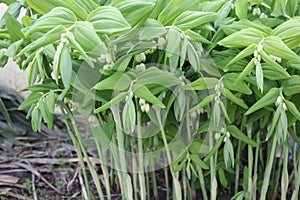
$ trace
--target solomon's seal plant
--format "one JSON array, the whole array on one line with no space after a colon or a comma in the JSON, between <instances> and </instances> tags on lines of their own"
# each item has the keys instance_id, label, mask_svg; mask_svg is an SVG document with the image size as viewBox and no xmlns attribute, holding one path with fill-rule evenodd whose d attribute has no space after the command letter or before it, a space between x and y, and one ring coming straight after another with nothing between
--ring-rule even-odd
<instances>
[{"instance_id":1,"label":"solomon's seal plant","mask_svg":"<svg viewBox=\"0 0 300 200\"><path fill-rule=\"evenodd\" d=\"M34 131L41 130L41 122L46 123L51 130L53 123L54 108L60 108L81 164L89 199L93 199L85 166L89 168L100 199L113 199L111 193L117 181L123 199L159 199L162 192L166 199L193 199L196 193L198 199L217 199L227 188L232 199L268 199L275 197L298 199L300 182L299 122L300 64L299 54L300 34L299 1L291 0L216 0L210 1L180 0L34 0L1 0L9 7L0 22L0 65L4 66L9 57L13 59L21 69L28 69L28 86L25 90L32 92L18 109L27 109ZM79 114L87 117L91 125L92 138L101 162L101 173L97 171L89 160L87 148L92 148L78 130L74 116ZM165 186L165 192L157 190L159 185ZM21 9L25 10L25 15L19 17ZM104 176L100 182L99 173ZM158 179L158 174L165 176Z\"/></svg>"}]
</instances>

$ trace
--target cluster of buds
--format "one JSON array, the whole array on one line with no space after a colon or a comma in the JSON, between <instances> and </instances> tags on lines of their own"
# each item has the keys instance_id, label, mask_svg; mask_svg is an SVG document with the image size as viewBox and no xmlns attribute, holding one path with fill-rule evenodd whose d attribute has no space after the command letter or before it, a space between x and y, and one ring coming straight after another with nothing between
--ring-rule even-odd
<instances>
[{"instance_id":1,"label":"cluster of buds","mask_svg":"<svg viewBox=\"0 0 300 200\"><path fill-rule=\"evenodd\" d=\"M221 94L221 93L220 89L223 88L224 88L224 84L220 81L220 83L215 86L216 97L215 95L214 100L214 101L218 103L222 100L220 100Z\"/></svg>"},{"instance_id":2,"label":"cluster of buds","mask_svg":"<svg viewBox=\"0 0 300 200\"><path fill-rule=\"evenodd\" d=\"M146 70L146 65L144 63L140 63L142 64L136 65L136 69L138 72L142 72L142 71Z\"/></svg>"},{"instance_id":3,"label":"cluster of buds","mask_svg":"<svg viewBox=\"0 0 300 200\"><path fill-rule=\"evenodd\" d=\"M259 7L255 8L253 8L252 13L254 16L260 16L261 15L261 11Z\"/></svg>"},{"instance_id":4,"label":"cluster of buds","mask_svg":"<svg viewBox=\"0 0 300 200\"><path fill-rule=\"evenodd\" d=\"M258 53L263 50L263 45L261 44L259 44L257 50L254 51L254 55L253 53L255 59L254 64L256 65L261 62L261 55Z\"/></svg>"},{"instance_id":5,"label":"cluster of buds","mask_svg":"<svg viewBox=\"0 0 300 200\"><path fill-rule=\"evenodd\" d=\"M224 129L226 128L222 128L220 131L220 132L215 133L215 140L218 140L221 136L221 134L225 135L224 140L223 138L223 142L227 142L230 137L230 133L229 132Z\"/></svg>"},{"instance_id":6,"label":"cluster of buds","mask_svg":"<svg viewBox=\"0 0 300 200\"><path fill-rule=\"evenodd\" d=\"M146 57L145 53L142 53L135 55L134 60L138 63L145 62L146 61Z\"/></svg>"},{"instance_id":7,"label":"cluster of buds","mask_svg":"<svg viewBox=\"0 0 300 200\"><path fill-rule=\"evenodd\" d=\"M155 47L157 46L153 47L145 51L145 54L148 55L152 54L156 51L157 47Z\"/></svg>"},{"instance_id":8,"label":"cluster of buds","mask_svg":"<svg viewBox=\"0 0 300 200\"><path fill-rule=\"evenodd\" d=\"M144 99L140 98L139 102L140 108L141 106L141 111L144 112L148 113L150 109L150 105L147 103L146 102Z\"/></svg>"},{"instance_id":9,"label":"cluster of buds","mask_svg":"<svg viewBox=\"0 0 300 200\"><path fill-rule=\"evenodd\" d=\"M67 46L69 43L69 41L67 37L68 34L66 33L62 33L61 36L61 42L66 44Z\"/></svg>"},{"instance_id":10,"label":"cluster of buds","mask_svg":"<svg viewBox=\"0 0 300 200\"><path fill-rule=\"evenodd\" d=\"M270 54L269 56L275 61L278 61L276 62L281 63L282 59L282 58L275 56Z\"/></svg>"},{"instance_id":11,"label":"cluster of buds","mask_svg":"<svg viewBox=\"0 0 300 200\"><path fill-rule=\"evenodd\" d=\"M111 70L113 66L112 58L110 54L100 54L100 55L97 59L97 61L104 64L103 69L104 70Z\"/></svg>"},{"instance_id":12,"label":"cluster of buds","mask_svg":"<svg viewBox=\"0 0 300 200\"><path fill-rule=\"evenodd\" d=\"M278 96L276 101L275 104L277 106L281 106L284 111L288 110L287 109L287 105L283 102L283 98L280 96Z\"/></svg>"},{"instance_id":13,"label":"cluster of buds","mask_svg":"<svg viewBox=\"0 0 300 200\"><path fill-rule=\"evenodd\" d=\"M158 40L158 42L157 42L160 49L164 47L165 46L167 42L165 38L161 37L159 37Z\"/></svg>"}]
</instances>

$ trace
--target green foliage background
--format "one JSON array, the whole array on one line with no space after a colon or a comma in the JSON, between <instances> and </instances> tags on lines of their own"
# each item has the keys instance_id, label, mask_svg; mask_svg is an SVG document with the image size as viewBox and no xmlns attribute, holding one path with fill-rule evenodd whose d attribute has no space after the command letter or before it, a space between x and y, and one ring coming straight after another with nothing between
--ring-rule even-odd
<instances>
[{"instance_id":1,"label":"green foliage background","mask_svg":"<svg viewBox=\"0 0 300 200\"><path fill-rule=\"evenodd\" d=\"M169 167L165 169L166 174L171 173L172 182L168 184L168 176L164 177L168 187L173 189L167 192L167 198L180 199L192 199L191 188L195 190L201 189L203 199L216 199L222 189L231 187L232 199L269 199L278 192L282 199L290 198L298 200L300 181L299 137L300 103L300 64L299 53L300 35L299 0L230 0L201 1L189 0L115 0L111 1L87 0L35 0L17 1L4 1L9 7L0 23L0 65L4 67L9 57L13 58L22 70L29 68L28 79L29 88L24 89L32 92L19 109L29 108L28 118L32 117L32 126L35 131L39 131L43 120L51 130L53 123L53 113L56 105L62 109L74 144L84 167L83 157L88 157L85 146L77 129L73 116L79 113L86 116L96 116L96 120L100 125L94 134L100 158L105 159L101 152L108 150L102 136L104 135L121 149L141 153L151 152L151 148L166 148ZM91 163L87 162L100 198L110 198L110 182L108 171L115 173L119 178L123 199L139 198L144 199L150 198L149 176L143 169L145 164L142 156L136 159L141 173L132 175L126 172L123 154L118 151L114 159L120 158L120 163L116 164L122 172L115 171L105 166L101 166L105 179L105 185L99 182L99 178ZM168 144L180 128L180 124L189 122L195 114L200 118L194 118L198 124L196 134L188 133L193 128L187 128L188 142L184 151L173 153ZM147 139L136 140L124 133L131 133L148 123L158 124L158 135ZM78 75L85 69L99 75L97 79L86 84L78 84ZM119 112L110 113L111 105L121 105ZM22 8L26 9L26 14L19 22L17 18ZM185 98L190 93L197 102L190 102ZM276 150L280 148L280 157L275 157ZM155 171L153 172L152 180L155 189ZM154 197L158 198L157 189L153 190ZM85 172L85 181L88 186L87 176ZM158 65L169 66L164 68L157 67ZM88 191L88 198L93 195Z\"/></svg>"}]
</instances>

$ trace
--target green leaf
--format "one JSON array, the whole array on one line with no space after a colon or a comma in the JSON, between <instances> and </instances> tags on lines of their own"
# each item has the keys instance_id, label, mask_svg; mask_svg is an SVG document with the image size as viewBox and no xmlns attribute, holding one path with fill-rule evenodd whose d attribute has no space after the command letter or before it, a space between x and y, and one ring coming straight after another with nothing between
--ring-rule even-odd
<instances>
[{"instance_id":1,"label":"green leaf","mask_svg":"<svg viewBox=\"0 0 300 200\"><path fill-rule=\"evenodd\" d=\"M286 80L282 83L283 93L287 96L292 96L296 94L300 93L300 76L295 75Z\"/></svg>"},{"instance_id":2,"label":"green leaf","mask_svg":"<svg viewBox=\"0 0 300 200\"><path fill-rule=\"evenodd\" d=\"M287 106L289 112L291 112L300 122L300 113L296 106L292 101L284 100L284 101Z\"/></svg>"},{"instance_id":3,"label":"green leaf","mask_svg":"<svg viewBox=\"0 0 300 200\"><path fill-rule=\"evenodd\" d=\"M248 115L260 109L275 103L275 102L277 98L279 93L279 89L277 88L272 88L261 98L252 106L251 106L245 114L246 115Z\"/></svg>"},{"instance_id":4,"label":"green leaf","mask_svg":"<svg viewBox=\"0 0 300 200\"><path fill-rule=\"evenodd\" d=\"M300 22L299 18L293 18L283 23L278 26L272 31L272 35L277 36L282 39L282 40L289 48L293 49L297 47L300 43Z\"/></svg>"},{"instance_id":5,"label":"green leaf","mask_svg":"<svg viewBox=\"0 0 300 200\"><path fill-rule=\"evenodd\" d=\"M256 76L256 80L258 88L258 90L259 88L262 94L263 92L264 76L261 64L260 62L257 62L256 67L256 74L255 74Z\"/></svg>"},{"instance_id":6,"label":"green leaf","mask_svg":"<svg viewBox=\"0 0 300 200\"><path fill-rule=\"evenodd\" d=\"M152 2L141 1L131 0L127 0L125 1L121 1L115 5L114 6L120 10L122 14L132 27L135 26L139 26L143 25L151 13L153 8L155 4Z\"/></svg>"},{"instance_id":7,"label":"green leaf","mask_svg":"<svg viewBox=\"0 0 300 200\"><path fill-rule=\"evenodd\" d=\"M216 95L217 94L213 94L206 96L201 102L192 108L191 107L190 112L192 112L204 107L210 103L214 98Z\"/></svg>"},{"instance_id":8,"label":"green leaf","mask_svg":"<svg viewBox=\"0 0 300 200\"><path fill-rule=\"evenodd\" d=\"M189 155L189 158L200 167L203 169L208 170L209 168L209 166L203 161L199 158L199 155L191 154L193 155Z\"/></svg>"},{"instance_id":9,"label":"green leaf","mask_svg":"<svg viewBox=\"0 0 300 200\"><path fill-rule=\"evenodd\" d=\"M183 30L190 29L198 28L202 25L207 23L212 22L216 19L218 15L217 13L200 11L186 11L181 14L174 20L173 25L178 27Z\"/></svg>"},{"instance_id":10,"label":"green leaf","mask_svg":"<svg viewBox=\"0 0 300 200\"><path fill-rule=\"evenodd\" d=\"M281 114L281 112L282 106L278 106L280 107L277 107L275 114L273 116L272 122L270 127L266 136L266 141L268 141L272 136L278 121Z\"/></svg>"},{"instance_id":11,"label":"green leaf","mask_svg":"<svg viewBox=\"0 0 300 200\"><path fill-rule=\"evenodd\" d=\"M118 9L110 6L102 6L91 12L87 18L87 20L91 22L93 25L97 33L104 34L111 34L120 32L128 30L131 28L130 24L129 24Z\"/></svg>"},{"instance_id":12,"label":"green leaf","mask_svg":"<svg viewBox=\"0 0 300 200\"><path fill-rule=\"evenodd\" d=\"M228 182L223 169L221 168L218 169L218 174L220 182L224 188L227 188L228 186Z\"/></svg>"},{"instance_id":13,"label":"green leaf","mask_svg":"<svg viewBox=\"0 0 300 200\"><path fill-rule=\"evenodd\" d=\"M65 49L66 44L62 42L60 42L55 53L53 64L53 69L55 76L56 83L58 84L58 82L59 76L61 72L60 71L61 63L60 65L61 61L61 57L64 47Z\"/></svg>"},{"instance_id":14,"label":"green leaf","mask_svg":"<svg viewBox=\"0 0 300 200\"><path fill-rule=\"evenodd\" d=\"M233 102L238 105L245 109L248 109L248 107L244 102L242 99L237 97L226 88L222 88L221 91L225 97Z\"/></svg>"},{"instance_id":15,"label":"green leaf","mask_svg":"<svg viewBox=\"0 0 300 200\"><path fill-rule=\"evenodd\" d=\"M94 55L97 56L100 54L105 54L107 53L107 49L104 43L99 37L96 32L92 24L92 23L85 21L79 21L78 23L77 21L72 30L75 39L79 44L85 51L90 52Z\"/></svg>"},{"instance_id":16,"label":"green leaf","mask_svg":"<svg viewBox=\"0 0 300 200\"><path fill-rule=\"evenodd\" d=\"M39 101L42 96L42 94L40 93L31 93L22 103L19 107L18 109L20 110L24 110L24 109L29 107L34 104L35 104Z\"/></svg>"},{"instance_id":17,"label":"green leaf","mask_svg":"<svg viewBox=\"0 0 300 200\"><path fill-rule=\"evenodd\" d=\"M100 126L94 127L92 129L92 133L95 138L100 145L102 150L104 150L104 151L108 149L114 132L115 125L113 121L110 121Z\"/></svg>"},{"instance_id":18,"label":"green leaf","mask_svg":"<svg viewBox=\"0 0 300 200\"><path fill-rule=\"evenodd\" d=\"M164 87L169 88L175 85L180 84L183 82L178 78L174 75L176 74L167 71L161 70L156 67L149 67L144 71L140 73L139 74L137 78L137 83L140 84L146 84L144 85L152 84L164 86Z\"/></svg>"},{"instance_id":19,"label":"green leaf","mask_svg":"<svg viewBox=\"0 0 300 200\"><path fill-rule=\"evenodd\" d=\"M240 74L236 80L234 82L235 85L238 85L248 74L249 76L249 74L252 70L254 66L255 60L255 58L253 58L247 65L244 69Z\"/></svg>"},{"instance_id":20,"label":"green leaf","mask_svg":"<svg viewBox=\"0 0 300 200\"><path fill-rule=\"evenodd\" d=\"M152 103L153 105L157 105L161 107L161 108L165 108L165 105L150 91L145 85L139 84L135 84L134 83L133 88L134 95L147 101L148 102Z\"/></svg>"},{"instance_id":21,"label":"green leaf","mask_svg":"<svg viewBox=\"0 0 300 200\"><path fill-rule=\"evenodd\" d=\"M19 40L23 38L24 38L24 34L21 32L22 26L12 15L7 12L6 12L4 16L5 18L7 29L12 41L14 42Z\"/></svg>"},{"instance_id":22,"label":"green leaf","mask_svg":"<svg viewBox=\"0 0 300 200\"><path fill-rule=\"evenodd\" d=\"M56 41L60 40L61 36L61 34L67 29L61 25L59 25L48 32L38 39L34 41L21 50L18 54L18 56L20 56L26 53L28 53L32 51L34 51L49 44L55 43Z\"/></svg>"},{"instance_id":23,"label":"green leaf","mask_svg":"<svg viewBox=\"0 0 300 200\"><path fill-rule=\"evenodd\" d=\"M258 144L254 141L251 139L237 128L235 125L230 125L226 127L227 131L229 131L230 134L235 138L244 142L245 143L250 145L254 147L258 147Z\"/></svg>"},{"instance_id":24,"label":"green leaf","mask_svg":"<svg viewBox=\"0 0 300 200\"><path fill-rule=\"evenodd\" d=\"M80 20L85 20L87 16L87 11L79 5L76 1L72 0L63 0L65 1L59 0L42 0L44 1L36 0L26 0L27 5L39 13L43 15L49 12L53 9L57 7L64 7L71 10Z\"/></svg>"},{"instance_id":25,"label":"green leaf","mask_svg":"<svg viewBox=\"0 0 300 200\"><path fill-rule=\"evenodd\" d=\"M232 59L230 61L224 68L224 71L227 72L231 65L244 58L248 56L252 55L257 48L257 45L256 44L252 44L250 45L246 48L238 53L238 55L237 55Z\"/></svg>"},{"instance_id":26,"label":"green leaf","mask_svg":"<svg viewBox=\"0 0 300 200\"><path fill-rule=\"evenodd\" d=\"M248 2L244 0L236 0L235 3L235 12L239 19L243 19L247 18L248 6Z\"/></svg>"},{"instance_id":27,"label":"green leaf","mask_svg":"<svg viewBox=\"0 0 300 200\"><path fill-rule=\"evenodd\" d=\"M263 46L265 51L269 54L292 61L298 61L300 60L299 56L295 53L277 36L268 36L270 37L266 37L263 41Z\"/></svg>"},{"instance_id":28,"label":"green leaf","mask_svg":"<svg viewBox=\"0 0 300 200\"><path fill-rule=\"evenodd\" d=\"M249 46L254 43L254 44L258 44L266 35L265 33L257 29L253 28L248 28L241 30L230 35L218 42L218 45L224 46L230 48L244 48Z\"/></svg>"},{"instance_id":29,"label":"green leaf","mask_svg":"<svg viewBox=\"0 0 300 200\"><path fill-rule=\"evenodd\" d=\"M40 32L44 33L49 31L54 28L60 25L62 25L67 28L73 25L77 20L75 14L70 10L66 8L62 7L56 7L58 8L54 8L49 12L37 19L34 23L34 24L29 27L26 32L26 36L29 36L33 34L33 33Z\"/></svg>"},{"instance_id":30,"label":"green leaf","mask_svg":"<svg viewBox=\"0 0 300 200\"><path fill-rule=\"evenodd\" d=\"M70 83L72 74L72 59L69 51L71 50L69 48L66 44L62 50L60 60L60 72L62 79L62 81L65 87L66 87L71 84Z\"/></svg>"},{"instance_id":31,"label":"green leaf","mask_svg":"<svg viewBox=\"0 0 300 200\"><path fill-rule=\"evenodd\" d=\"M104 111L108 109L114 105L124 100L125 98L128 94L127 92L122 92L120 93L116 96L113 98L108 102L103 105L95 110L94 112L97 113Z\"/></svg>"},{"instance_id":32,"label":"green leaf","mask_svg":"<svg viewBox=\"0 0 300 200\"><path fill-rule=\"evenodd\" d=\"M206 162L214 155L216 151L218 151L219 148L223 142L224 138L226 135L222 135L217 141L215 145L213 147L205 157L203 161ZM212 134L211 132L210 134Z\"/></svg>"},{"instance_id":33,"label":"green leaf","mask_svg":"<svg viewBox=\"0 0 300 200\"><path fill-rule=\"evenodd\" d=\"M48 91L58 89L58 87L54 82L50 82L48 83L37 84L27 87L21 91L41 92L50 92Z\"/></svg>"},{"instance_id":34,"label":"green leaf","mask_svg":"<svg viewBox=\"0 0 300 200\"><path fill-rule=\"evenodd\" d=\"M228 73L224 75L222 79L222 82L226 88L230 90L235 91L249 95L253 94L252 93L252 91L247 84L243 81L239 81L238 84L234 84L235 80L239 77L239 74L237 73Z\"/></svg>"},{"instance_id":35,"label":"green leaf","mask_svg":"<svg viewBox=\"0 0 300 200\"><path fill-rule=\"evenodd\" d=\"M114 74L96 84L94 87L94 89L99 90L115 90L122 91L128 89L132 81L130 77L125 73L121 72L115 72Z\"/></svg>"},{"instance_id":36,"label":"green leaf","mask_svg":"<svg viewBox=\"0 0 300 200\"><path fill-rule=\"evenodd\" d=\"M288 72L279 64L272 59L266 52L262 51L259 52L263 60L268 64L273 67L273 69L277 71L283 75L287 78L291 77L290 76Z\"/></svg>"},{"instance_id":37,"label":"green leaf","mask_svg":"<svg viewBox=\"0 0 300 200\"><path fill-rule=\"evenodd\" d=\"M134 132L136 123L136 117L135 106L132 99L129 99L125 104L124 109L123 107L122 118L124 130L125 133L129 134Z\"/></svg>"},{"instance_id":38,"label":"green leaf","mask_svg":"<svg viewBox=\"0 0 300 200\"><path fill-rule=\"evenodd\" d=\"M139 39L141 40L145 40L150 41L152 39L157 38L161 36L166 34L167 32L166 28L162 26L162 24L160 22L153 19L147 19L147 20L144 25L139 32Z\"/></svg>"},{"instance_id":39,"label":"green leaf","mask_svg":"<svg viewBox=\"0 0 300 200\"><path fill-rule=\"evenodd\" d=\"M215 88L216 85L219 84L219 80L215 78L200 78L195 81L191 83L184 86L183 85L183 89L188 90L206 90Z\"/></svg>"},{"instance_id":40,"label":"green leaf","mask_svg":"<svg viewBox=\"0 0 300 200\"><path fill-rule=\"evenodd\" d=\"M186 100L185 91L182 91L176 94L176 98L174 104L174 111L175 119L179 122L181 122L183 118L185 112L186 106Z\"/></svg>"}]
</instances>

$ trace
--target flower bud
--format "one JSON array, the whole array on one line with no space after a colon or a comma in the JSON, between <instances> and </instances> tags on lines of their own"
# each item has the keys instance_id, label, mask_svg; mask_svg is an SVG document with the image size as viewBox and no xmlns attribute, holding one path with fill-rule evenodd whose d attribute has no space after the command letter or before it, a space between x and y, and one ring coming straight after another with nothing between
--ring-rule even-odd
<instances>
[{"instance_id":1,"label":"flower bud","mask_svg":"<svg viewBox=\"0 0 300 200\"><path fill-rule=\"evenodd\" d=\"M283 101L281 96L278 96L276 101L276 105L278 105L282 104L282 100Z\"/></svg>"},{"instance_id":2,"label":"flower bud","mask_svg":"<svg viewBox=\"0 0 300 200\"><path fill-rule=\"evenodd\" d=\"M215 133L215 140L218 140L220 137L220 133Z\"/></svg>"},{"instance_id":3,"label":"flower bud","mask_svg":"<svg viewBox=\"0 0 300 200\"><path fill-rule=\"evenodd\" d=\"M146 104L146 101L144 99L140 98L139 101L139 105L142 106Z\"/></svg>"},{"instance_id":4,"label":"flower bud","mask_svg":"<svg viewBox=\"0 0 300 200\"><path fill-rule=\"evenodd\" d=\"M225 137L224 138L223 142L226 143L228 139L229 138Z\"/></svg>"},{"instance_id":5,"label":"flower bud","mask_svg":"<svg viewBox=\"0 0 300 200\"><path fill-rule=\"evenodd\" d=\"M283 110L285 110L286 112L287 108L287 107L285 103L283 103L282 106Z\"/></svg>"},{"instance_id":6,"label":"flower bud","mask_svg":"<svg viewBox=\"0 0 300 200\"><path fill-rule=\"evenodd\" d=\"M162 47L166 45L167 42L165 38L161 37L159 38L158 39L158 45Z\"/></svg>"},{"instance_id":7,"label":"flower bud","mask_svg":"<svg viewBox=\"0 0 300 200\"><path fill-rule=\"evenodd\" d=\"M227 130L226 135L226 137L230 138L230 134Z\"/></svg>"},{"instance_id":8,"label":"flower bud","mask_svg":"<svg viewBox=\"0 0 300 200\"><path fill-rule=\"evenodd\" d=\"M257 57L258 55L258 51L256 49L254 52L254 57Z\"/></svg>"},{"instance_id":9,"label":"flower bud","mask_svg":"<svg viewBox=\"0 0 300 200\"><path fill-rule=\"evenodd\" d=\"M267 19L268 17L269 16L264 13L261 13L260 16L261 19Z\"/></svg>"},{"instance_id":10,"label":"flower bud","mask_svg":"<svg viewBox=\"0 0 300 200\"><path fill-rule=\"evenodd\" d=\"M146 114L147 113L150 111L150 105L146 103L144 106Z\"/></svg>"},{"instance_id":11,"label":"flower bud","mask_svg":"<svg viewBox=\"0 0 300 200\"><path fill-rule=\"evenodd\" d=\"M263 46L264 45L260 44L257 49L258 51L262 51L263 50Z\"/></svg>"},{"instance_id":12,"label":"flower bud","mask_svg":"<svg viewBox=\"0 0 300 200\"><path fill-rule=\"evenodd\" d=\"M138 56L140 56L140 62L145 62L146 61L146 57L145 53L142 53Z\"/></svg>"}]
</instances>

